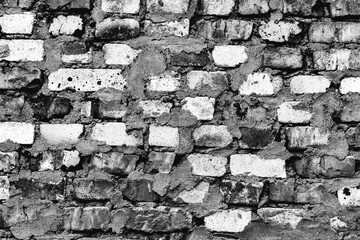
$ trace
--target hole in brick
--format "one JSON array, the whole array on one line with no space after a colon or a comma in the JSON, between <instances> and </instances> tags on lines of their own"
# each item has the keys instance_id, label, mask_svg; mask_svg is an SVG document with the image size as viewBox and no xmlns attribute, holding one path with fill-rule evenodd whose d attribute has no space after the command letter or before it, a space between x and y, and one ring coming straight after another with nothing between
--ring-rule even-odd
<instances>
[{"instance_id":1,"label":"hole in brick","mask_svg":"<svg viewBox=\"0 0 360 240\"><path fill-rule=\"evenodd\" d=\"M69 77L68 80L70 82L73 80L72 77Z\"/></svg>"},{"instance_id":2,"label":"hole in brick","mask_svg":"<svg viewBox=\"0 0 360 240\"><path fill-rule=\"evenodd\" d=\"M350 191L349 188L344 188L343 193L348 196L350 195Z\"/></svg>"}]
</instances>

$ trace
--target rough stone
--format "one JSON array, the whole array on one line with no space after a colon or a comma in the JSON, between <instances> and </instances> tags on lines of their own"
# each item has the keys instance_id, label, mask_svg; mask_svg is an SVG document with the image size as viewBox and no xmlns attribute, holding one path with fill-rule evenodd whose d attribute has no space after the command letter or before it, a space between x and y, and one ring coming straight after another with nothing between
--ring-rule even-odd
<instances>
[{"instance_id":1,"label":"rough stone","mask_svg":"<svg viewBox=\"0 0 360 240\"><path fill-rule=\"evenodd\" d=\"M78 31L82 31L83 26L83 22L80 16L62 16L62 15L55 18L54 17L53 21L50 26L49 31L53 36L64 35L72 35Z\"/></svg>"},{"instance_id":2,"label":"rough stone","mask_svg":"<svg viewBox=\"0 0 360 240\"><path fill-rule=\"evenodd\" d=\"M209 216L205 217L204 222L205 220L205 227L210 230L212 231L221 232L229 232L236 233L244 231L246 227L250 224L251 220L251 211L249 210L245 210L238 209L234 210L225 210L217 212Z\"/></svg>"},{"instance_id":3,"label":"rough stone","mask_svg":"<svg viewBox=\"0 0 360 240\"><path fill-rule=\"evenodd\" d=\"M297 69L302 68L303 64L303 57L300 50L298 49L292 48L280 47L278 48L267 48L264 52L264 56L263 65L265 66L279 69L283 69L287 68L292 69Z\"/></svg>"},{"instance_id":4,"label":"rough stone","mask_svg":"<svg viewBox=\"0 0 360 240\"><path fill-rule=\"evenodd\" d=\"M132 48L126 44L105 44L103 47L105 62L106 64L111 65L113 64L128 65L132 64L133 62L141 51L142 50L136 50Z\"/></svg>"},{"instance_id":5,"label":"rough stone","mask_svg":"<svg viewBox=\"0 0 360 240\"><path fill-rule=\"evenodd\" d=\"M290 148L294 148L303 149L312 146L318 146L327 145L329 140L329 135L330 135L328 131L319 128L309 127L295 127L291 128L287 128L287 129L286 133L289 141L289 146Z\"/></svg>"},{"instance_id":6,"label":"rough stone","mask_svg":"<svg viewBox=\"0 0 360 240\"><path fill-rule=\"evenodd\" d=\"M145 20L144 31L146 35L151 36L157 36L166 37L173 36L182 37L186 37L189 35L190 21L189 19L182 19L184 20L173 21L162 23L154 23L148 20Z\"/></svg>"},{"instance_id":7,"label":"rough stone","mask_svg":"<svg viewBox=\"0 0 360 240\"><path fill-rule=\"evenodd\" d=\"M223 180L220 185L220 190L224 198L225 203L231 204L252 205L258 205L260 198L260 194L262 193L264 184L261 182L250 183L233 181L229 180Z\"/></svg>"},{"instance_id":8,"label":"rough stone","mask_svg":"<svg viewBox=\"0 0 360 240\"><path fill-rule=\"evenodd\" d=\"M235 1L233 0L211 0L207 1L203 0L201 2L201 14L204 15L212 15L225 16L230 14L233 10L235 5Z\"/></svg>"},{"instance_id":9,"label":"rough stone","mask_svg":"<svg viewBox=\"0 0 360 240\"><path fill-rule=\"evenodd\" d=\"M110 199L115 190L115 183L112 181L106 179L96 178L98 179L84 178L76 178L73 182L75 196L77 199L84 200L105 200Z\"/></svg>"},{"instance_id":10,"label":"rough stone","mask_svg":"<svg viewBox=\"0 0 360 240\"><path fill-rule=\"evenodd\" d=\"M203 125L193 131L193 137L195 141L195 145L199 146L210 147L225 147L229 145L232 141L233 139L231 134L226 126L204 125Z\"/></svg>"},{"instance_id":11,"label":"rough stone","mask_svg":"<svg viewBox=\"0 0 360 240\"><path fill-rule=\"evenodd\" d=\"M139 22L133 19L112 19L108 18L103 21L97 24L96 27L95 36L98 38L105 40L126 40L128 39L137 37L139 34Z\"/></svg>"},{"instance_id":12,"label":"rough stone","mask_svg":"<svg viewBox=\"0 0 360 240\"><path fill-rule=\"evenodd\" d=\"M204 200L209 190L210 184L207 182L200 182L194 189L190 190L185 190L181 192L180 193L177 197L177 199L181 199L183 202L191 204L203 203Z\"/></svg>"},{"instance_id":13,"label":"rough stone","mask_svg":"<svg viewBox=\"0 0 360 240\"><path fill-rule=\"evenodd\" d=\"M261 26L259 28L259 33L262 39L267 40L273 42L286 42L290 40L300 34L302 31L301 26L300 28L299 23L295 23L283 21L276 22L274 21L270 21L266 23L264 21Z\"/></svg>"},{"instance_id":14,"label":"rough stone","mask_svg":"<svg viewBox=\"0 0 360 240\"><path fill-rule=\"evenodd\" d=\"M102 0L101 3L101 9L106 12L115 13L119 13L136 14L139 12L140 6L140 0L124 0L126 1L120 0Z\"/></svg>"},{"instance_id":15,"label":"rough stone","mask_svg":"<svg viewBox=\"0 0 360 240\"><path fill-rule=\"evenodd\" d=\"M83 208L77 207L69 207L65 209L67 213L67 215L64 221L64 227L66 230L79 231L104 230L107 230L110 222L110 209L107 207L87 207Z\"/></svg>"},{"instance_id":16,"label":"rough stone","mask_svg":"<svg viewBox=\"0 0 360 240\"><path fill-rule=\"evenodd\" d=\"M111 152L109 153L98 153L93 156L92 159L91 163L97 168L101 169L112 174L129 174L135 170L136 164L139 158L138 156L134 155L124 155L123 153L115 152Z\"/></svg>"},{"instance_id":17,"label":"rough stone","mask_svg":"<svg viewBox=\"0 0 360 240\"><path fill-rule=\"evenodd\" d=\"M150 202L157 201L159 197L153 190L153 181L145 179L140 179L136 180L129 180L127 183L126 188L121 192L124 196L132 201L141 202Z\"/></svg>"},{"instance_id":18,"label":"rough stone","mask_svg":"<svg viewBox=\"0 0 360 240\"><path fill-rule=\"evenodd\" d=\"M183 14L187 12L189 5L189 0L167 0L160 2L156 0L147 0L147 11L151 13L162 13L160 12L179 14Z\"/></svg>"},{"instance_id":19,"label":"rough stone","mask_svg":"<svg viewBox=\"0 0 360 240\"><path fill-rule=\"evenodd\" d=\"M171 152L150 152L148 156L148 162L146 163L144 171L147 173L156 173L169 174L171 171L176 155L175 153Z\"/></svg>"},{"instance_id":20,"label":"rough stone","mask_svg":"<svg viewBox=\"0 0 360 240\"><path fill-rule=\"evenodd\" d=\"M268 12L270 10L269 5L269 1L267 0L240 0L239 3L239 13L243 15L264 14Z\"/></svg>"},{"instance_id":21,"label":"rough stone","mask_svg":"<svg viewBox=\"0 0 360 240\"><path fill-rule=\"evenodd\" d=\"M300 223L303 218L306 212L302 209L296 209L274 208L259 208L257 212L264 222L267 223L277 226L292 227L290 228L296 229L297 225Z\"/></svg>"},{"instance_id":22,"label":"rough stone","mask_svg":"<svg viewBox=\"0 0 360 240\"><path fill-rule=\"evenodd\" d=\"M202 97L198 97L192 98L187 97L181 102L185 104L182 107L183 110L188 111L193 115L199 120L212 120L213 118L214 113L215 109L214 108L215 102L215 98Z\"/></svg>"},{"instance_id":23,"label":"rough stone","mask_svg":"<svg viewBox=\"0 0 360 240\"><path fill-rule=\"evenodd\" d=\"M249 75L248 75L246 80L242 83L239 89L240 96L241 95L252 95L269 96L277 94L277 92L281 90L283 84L282 82L282 78L277 76L274 76L274 77L267 73L254 73Z\"/></svg>"}]
</instances>

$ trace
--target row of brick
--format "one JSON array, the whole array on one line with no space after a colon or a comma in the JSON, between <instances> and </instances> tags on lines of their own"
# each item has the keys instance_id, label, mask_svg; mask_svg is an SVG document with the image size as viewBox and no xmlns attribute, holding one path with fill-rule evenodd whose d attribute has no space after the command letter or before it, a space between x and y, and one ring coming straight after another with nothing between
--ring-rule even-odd
<instances>
[{"instance_id":1,"label":"row of brick","mask_svg":"<svg viewBox=\"0 0 360 240\"><path fill-rule=\"evenodd\" d=\"M353 16L360 15L359 10L359 3L355 1L351 0L335 1L337 0L326 0L322 1L312 0L304 2L300 0L282 0L278 1L260 0L213 0L209 1L201 1L198 13L205 15L217 15L224 16L229 15L233 10L243 15L267 14L270 11L279 10L286 14L305 16L323 16L328 9L327 4L329 4L331 17L348 16ZM146 0L146 10L151 13L165 13L182 14L188 11L190 0L164 0L160 2L153 0ZM140 0L124 1L100 0L95 2L94 8L99 8L106 12L112 13L131 14L135 14L139 13L140 7ZM63 1L53 0L49 0L45 3L50 10L77 10L81 9L90 10L92 6L90 0ZM4 0L3 6L8 7L18 7L28 9L35 4L36 0L22 0L18 1Z\"/></svg>"}]
</instances>

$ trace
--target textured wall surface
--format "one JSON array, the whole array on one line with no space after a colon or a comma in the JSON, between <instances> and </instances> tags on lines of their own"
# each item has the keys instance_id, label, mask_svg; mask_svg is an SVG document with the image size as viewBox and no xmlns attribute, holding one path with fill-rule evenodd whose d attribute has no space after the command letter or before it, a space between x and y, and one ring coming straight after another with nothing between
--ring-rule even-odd
<instances>
[{"instance_id":1,"label":"textured wall surface","mask_svg":"<svg viewBox=\"0 0 360 240\"><path fill-rule=\"evenodd\" d=\"M172 240L301 240L360 240L360 126L360 20L360 2L356 0L0 0L0 239L113 240L117 239Z\"/></svg>"}]
</instances>

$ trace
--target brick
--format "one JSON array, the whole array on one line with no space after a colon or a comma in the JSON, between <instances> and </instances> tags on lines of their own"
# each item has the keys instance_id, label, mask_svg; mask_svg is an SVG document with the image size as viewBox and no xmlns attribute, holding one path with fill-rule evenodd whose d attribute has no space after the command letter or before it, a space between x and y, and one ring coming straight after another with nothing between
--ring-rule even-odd
<instances>
[{"instance_id":1,"label":"brick","mask_svg":"<svg viewBox=\"0 0 360 240\"><path fill-rule=\"evenodd\" d=\"M340 160L335 157L331 156L324 156L322 160L320 162L320 167L324 169L326 171L322 173L322 174L327 177L352 177L355 173L355 158L350 156Z\"/></svg>"},{"instance_id":2,"label":"brick","mask_svg":"<svg viewBox=\"0 0 360 240\"><path fill-rule=\"evenodd\" d=\"M228 204L233 204L252 205L257 206L259 202L260 198L260 194L262 193L264 184L261 182L248 183L228 180L223 180L220 185L220 191L224 198L224 202Z\"/></svg>"},{"instance_id":3,"label":"brick","mask_svg":"<svg viewBox=\"0 0 360 240\"><path fill-rule=\"evenodd\" d=\"M50 26L49 31L53 36L64 35L72 35L78 31L82 31L83 26L83 22L80 16L62 16L62 15L55 18L54 17L53 21Z\"/></svg>"},{"instance_id":4,"label":"brick","mask_svg":"<svg viewBox=\"0 0 360 240\"><path fill-rule=\"evenodd\" d=\"M175 72L165 72L165 73L158 75L148 77L148 81L146 87L147 91L156 92L173 92L177 91L180 87L181 83L180 82L180 76Z\"/></svg>"},{"instance_id":5,"label":"brick","mask_svg":"<svg viewBox=\"0 0 360 240\"><path fill-rule=\"evenodd\" d=\"M139 146L143 145L143 141L142 134L140 133L132 134L128 134L126 130L126 126L125 123L112 123L108 122L110 123L99 123L94 126L93 129L91 136L92 139L98 141L104 142L108 145L115 146L123 146L121 145L130 146Z\"/></svg>"},{"instance_id":6,"label":"brick","mask_svg":"<svg viewBox=\"0 0 360 240\"><path fill-rule=\"evenodd\" d=\"M359 69L359 67L357 61L353 62L350 60L353 58L352 55L358 55L358 52L354 50L346 49L332 49L330 50L324 50L314 51L313 55L314 63L314 68L318 70L340 70L355 69L353 70Z\"/></svg>"},{"instance_id":7,"label":"brick","mask_svg":"<svg viewBox=\"0 0 360 240\"><path fill-rule=\"evenodd\" d=\"M278 121L282 123L286 123L303 124L309 123L313 115L310 110L309 107L306 103L299 101L291 101L289 102L285 102L283 103L279 106L277 111Z\"/></svg>"},{"instance_id":8,"label":"brick","mask_svg":"<svg viewBox=\"0 0 360 240\"><path fill-rule=\"evenodd\" d=\"M139 12L140 6L140 0L102 0L101 3L101 9L106 12L115 13L119 13L136 14Z\"/></svg>"},{"instance_id":9,"label":"brick","mask_svg":"<svg viewBox=\"0 0 360 240\"><path fill-rule=\"evenodd\" d=\"M264 14L268 12L270 8L269 7L268 0L240 0L239 3L239 8L238 12L243 15Z\"/></svg>"},{"instance_id":10,"label":"brick","mask_svg":"<svg viewBox=\"0 0 360 240\"><path fill-rule=\"evenodd\" d=\"M304 127L301 126L297 127L287 128L286 133L287 136L289 141L289 147L291 148L302 149L306 149L307 147L316 146L320 146L327 145L329 140L330 135L328 131L318 128L312 127Z\"/></svg>"},{"instance_id":11,"label":"brick","mask_svg":"<svg viewBox=\"0 0 360 240\"><path fill-rule=\"evenodd\" d=\"M201 97L197 97L193 98L187 97L181 102L185 104L182 107L183 110L188 111L193 115L199 120L212 120L213 118L214 113L215 109L214 108L215 102L215 98Z\"/></svg>"},{"instance_id":12,"label":"brick","mask_svg":"<svg viewBox=\"0 0 360 240\"><path fill-rule=\"evenodd\" d=\"M276 93L281 90L283 83L282 78L277 76L271 76L271 74L265 73L254 73L248 75L246 80L244 81L243 82L239 88L239 91L240 95L248 95L246 96L252 95L269 96L274 95L278 94Z\"/></svg>"},{"instance_id":13,"label":"brick","mask_svg":"<svg viewBox=\"0 0 360 240\"><path fill-rule=\"evenodd\" d=\"M264 52L264 60L263 65L267 67L270 67L280 69L297 69L302 68L303 64L303 57L301 52L299 49L293 48L282 47L280 48L267 48Z\"/></svg>"},{"instance_id":14,"label":"brick","mask_svg":"<svg viewBox=\"0 0 360 240\"><path fill-rule=\"evenodd\" d=\"M90 9L90 0L47 0L47 4L49 5L50 9L54 10L67 9L77 10L82 9Z\"/></svg>"},{"instance_id":15,"label":"brick","mask_svg":"<svg viewBox=\"0 0 360 240\"><path fill-rule=\"evenodd\" d=\"M176 199L182 199L180 200L186 203L191 204L203 203L205 198L209 191L210 184L207 182L203 182L205 181L201 182L193 189L191 190L185 190L181 192L180 193L177 197Z\"/></svg>"},{"instance_id":16,"label":"brick","mask_svg":"<svg viewBox=\"0 0 360 240\"><path fill-rule=\"evenodd\" d=\"M157 117L165 113L170 113L170 109L172 108L172 103L167 103L160 100L141 100L143 101L139 101L139 106L143 111L144 116L153 117Z\"/></svg>"},{"instance_id":17,"label":"brick","mask_svg":"<svg viewBox=\"0 0 360 240\"><path fill-rule=\"evenodd\" d=\"M95 206L97 207L87 207L83 208L79 207L69 207L65 208L66 216L64 222L64 227L68 232L69 230L76 231L82 231L103 230L107 230L110 222L110 209L107 207Z\"/></svg>"},{"instance_id":18,"label":"brick","mask_svg":"<svg viewBox=\"0 0 360 240\"><path fill-rule=\"evenodd\" d=\"M204 50L198 53L197 53L186 51L179 51L172 53L171 59L170 61L174 66L191 67L203 67L207 65L210 61L210 59L207 51Z\"/></svg>"},{"instance_id":19,"label":"brick","mask_svg":"<svg viewBox=\"0 0 360 240\"><path fill-rule=\"evenodd\" d=\"M193 132L193 137L195 141L195 145L199 146L210 147L225 147L229 145L232 141L233 139L231 134L226 126L225 126L224 126L202 125Z\"/></svg>"},{"instance_id":20,"label":"brick","mask_svg":"<svg viewBox=\"0 0 360 240\"><path fill-rule=\"evenodd\" d=\"M249 39L253 30L253 23L249 21L240 20L234 19L225 20L221 19L216 21L206 21L202 20L198 22L198 26L200 34L205 38L213 40L214 39L242 40L246 40Z\"/></svg>"},{"instance_id":21,"label":"brick","mask_svg":"<svg viewBox=\"0 0 360 240\"><path fill-rule=\"evenodd\" d=\"M98 178L94 179L88 178L77 178L72 182L74 190L75 198L82 200L107 200L111 198L112 194L116 191L115 187L115 183L113 181L106 179Z\"/></svg>"},{"instance_id":22,"label":"brick","mask_svg":"<svg viewBox=\"0 0 360 240\"><path fill-rule=\"evenodd\" d=\"M0 171L9 172L15 168L18 164L19 154L16 152L1 152L0 150Z\"/></svg>"},{"instance_id":23,"label":"brick","mask_svg":"<svg viewBox=\"0 0 360 240\"><path fill-rule=\"evenodd\" d=\"M300 0L284 0L283 5L283 12L286 14L302 16L323 16L325 12L325 7L316 0L310 0L305 2Z\"/></svg>"},{"instance_id":24,"label":"brick","mask_svg":"<svg viewBox=\"0 0 360 240\"><path fill-rule=\"evenodd\" d=\"M350 78L345 78L341 80L340 86L339 90L341 94L355 93L359 93L360 91L360 77L348 77Z\"/></svg>"},{"instance_id":25,"label":"brick","mask_svg":"<svg viewBox=\"0 0 360 240\"><path fill-rule=\"evenodd\" d=\"M48 88L52 91L61 91L67 89L72 89L78 91L97 91L103 88L109 87L117 89L122 91L126 85L126 81L122 75L122 70L118 69L58 69L57 71L50 73L48 80Z\"/></svg>"},{"instance_id":26,"label":"brick","mask_svg":"<svg viewBox=\"0 0 360 240\"><path fill-rule=\"evenodd\" d=\"M95 36L100 39L105 40L125 40L138 37L139 33L139 23L137 20L124 18L126 19L114 19L106 18L105 20L101 22L96 25Z\"/></svg>"},{"instance_id":27,"label":"brick","mask_svg":"<svg viewBox=\"0 0 360 240\"><path fill-rule=\"evenodd\" d=\"M305 211L302 209L277 208L261 208L259 209L258 209L257 213L264 222L275 226L289 227L293 229L297 229L296 228L305 215Z\"/></svg>"},{"instance_id":28,"label":"brick","mask_svg":"<svg viewBox=\"0 0 360 240\"><path fill-rule=\"evenodd\" d=\"M301 75L297 75L299 76L292 77L290 80L290 88L292 93L299 94L309 94L324 93L330 86L331 82L328 78L321 76Z\"/></svg>"},{"instance_id":29,"label":"brick","mask_svg":"<svg viewBox=\"0 0 360 240\"><path fill-rule=\"evenodd\" d=\"M88 53L80 54L62 54L61 58L62 62L67 63L75 63L87 64L91 63L93 58L92 57L92 52L86 52Z\"/></svg>"},{"instance_id":30,"label":"brick","mask_svg":"<svg viewBox=\"0 0 360 240\"><path fill-rule=\"evenodd\" d=\"M13 67L10 71L0 72L0 89L15 89L28 88L33 82L40 81L41 79L41 73L40 69L34 68L27 68Z\"/></svg>"},{"instance_id":31,"label":"brick","mask_svg":"<svg viewBox=\"0 0 360 240\"><path fill-rule=\"evenodd\" d=\"M343 187L337 191L338 200L341 206L360 206L360 190L356 188L348 187Z\"/></svg>"},{"instance_id":32,"label":"brick","mask_svg":"<svg viewBox=\"0 0 360 240\"><path fill-rule=\"evenodd\" d=\"M159 13L163 12L170 13L179 14L183 14L187 12L189 5L189 0L165 0L161 2L160 2L156 0L147 0L147 11L151 13Z\"/></svg>"},{"instance_id":33,"label":"brick","mask_svg":"<svg viewBox=\"0 0 360 240\"><path fill-rule=\"evenodd\" d=\"M136 50L132 48L126 44L105 44L103 47L104 56L105 60L105 63L109 65L113 64L128 65L132 64L133 62L141 51L142 50Z\"/></svg>"},{"instance_id":34,"label":"brick","mask_svg":"<svg viewBox=\"0 0 360 240\"><path fill-rule=\"evenodd\" d=\"M145 20L144 31L147 36L155 36L168 37L170 36L185 37L189 35L190 22L189 19L183 19L181 20L172 21L161 23L154 23L148 20Z\"/></svg>"},{"instance_id":35,"label":"brick","mask_svg":"<svg viewBox=\"0 0 360 240\"><path fill-rule=\"evenodd\" d=\"M211 231L222 232L229 232L236 233L244 231L245 228L250 224L252 215L250 210L244 209L233 209L231 210L225 210L219 211L208 216L204 219L205 223L205 227Z\"/></svg>"},{"instance_id":36,"label":"brick","mask_svg":"<svg viewBox=\"0 0 360 240\"><path fill-rule=\"evenodd\" d=\"M246 175L262 177L269 177L286 178L285 160L277 158L271 159L265 159L253 154L238 154L230 156L230 166L231 174L236 176L237 175Z\"/></svg>"},{"instance_id":37,"label":"brick","mask_svg":"<svg viewBox=\"0 0 360 240\"><path fill-rule=\"evenodd\" d=\"M24 12L20 14L6 14L1 17L0 18L0 28L2 33L9 34L31 34L33 30L33 26L35 22L35 17L37 16L33 13L29 12Z\"/></svg>"},{"instance_id":38,"label":"brick","mask_svg":"<svg viewBox=\"0 0 360 240\"><path fill-rule=\"evenodd\" d=\"M18 40L0 40L0 49L5 46L6 52L4 55L0 54L0 60L11 61L35 61L33 62L43 61L44 53L43 40L22 40L16 39Z\"/></svg>"},{"instance_id":39,"label":"brick","mask_svg":"<svg viewBox=\"0 0 360 240\"><path fill-rule=\"evenodd\" d=\"M79 124L41 124L40 126L40 130L41 138L45 140L48 143L53 145L62 144L74 144L78 142L81 134L83 133L83 129L84 129L83 125Z\"/></svg>"},{"instance_id":40,"label":"brick","mask_svg":"<svg viewBox=\"0 0 360 240\"><path fill-rule=\"evenodd\" d=\"M118 175L125 174L129 174L135 170L136 164L139 158L138 156L134 155L126 155L122 153L116 152L110 152L108 153L98 153L93 155L91 163L94 166L99 169L101 169L112 174Z\"/></svg>"},{"instance_id":41,"label":"brick","mask_svg":"<svg viewBox=\"0 0 360 240\"><path fill-rule=\"evenodd\" d=\"M0 176L0 200L8 200L10 197L10 184L9 180L7 176Z\"/></svg>"},{"instance_id":42,"label":"brick","mask_svg":"<svg viewBox=\"0 0 360 240\"><path fill-rule=\"evenodd\" d=\"M352 22L314 22L311 26L309 32L309 38L311 42L330 43L358 43L359 41L360 34L358 33L360 29L360 24Z\"/></svg>"},{"instance_id":43,"label":"brick","mask_svg":"<svg viewBox=\"0 0 360 240\"><path fill-rule=\"evenodd\" d=\"M215 97L219 95L223 92L228 88L228 81L227 77L226 72L222 71L213 72L199 71L190 71L187 75L187 83L188 87L192 90L194 90L201 95L206 96Z\"/></svg>"},{"instance_id":44,"label":"brick","mask_svg":"<svg viewBox=\"0 0 360 240\"><path fill-rule=\"evenodd\" d=\"M0 123L0 142L4 142L8 140L9 140L16 143L23 144L31 144L34 142L35 126L35 125L29 123L13 122L4 122Z\"/></svg>"},{"instance_id":45,"label":"brick","mask_svg":"<svg viewBox=\"0 0 360 240\"><path fill-rule=\"evenodd\" d=\"M125 103L121 100L115 100L105 101L99 100L97 106L95 103L94 106L93 111L94 117L99 118L103 118L120 119L125 116L127 112L127 108L126 103Z\"/></svg>"},{"instance_id":46,"label":"brick","mask_svg":"<svg viewBox=\"0 0 360 240\"><path fill-rule=\"evenodd\" d=\"M207 154L190 154L187 159L190 163L192 168L192 172L194 175L203 176L221 177L222 176L226 173L226 165L228 161L226 157L216 156L211 155Z\"/></svg>"},{"instance_id":47,"label":"brick","mask_svg":"<svg viewBox=\"0 0 360 240\"><path fill-rule=\"evenodd\" d=\"M340 115L340 120L343 122L360 122L360 111L359 100L353 100L343 105Z\"/></svg>"},{"instance_id":48,"label":"brick","mask_svg":"<svg viewBox=\"0 0 360 240\"><path fill-rule=\"evenodd\" d=\"M135 180L131 180L127 181L127 183L126 188L121 192L124 196L132 201L139 202L151 202L158 201L159 196L153 191L153 182L152 180L144 179L139 179Z\"/></svg>"},{"instance_id":49,"label":"brick","mask_svg":"<svg viewBox=\"0 0 360 240\"><path fill-rule=\"evenodd\" d=\"M150 130L149 139L149 145L152 146L173 147L178 147L179 143L179 132L178 128L171 127L165 126L160 126L150 125L150 127L149 132Z\"/></svg>"},{"instance_id":50,"label":"brick","mask_svg":"<svg viewBox=\"0 0 360 240\"><path fill-rule=\"evenodd\" d=\"M276 22L272 20L266 23L262 22L260 27L259 28L259 33L262 39L267 40L273 42L284 42L291 41L292 38L298 35L302 32L302 30L298 22L276 21L278 22Z\"/></svg>"},{"instance_id":51,"label":"brick","mask_svg":"<svg viewBox=\"0 0 360 240\"><path fill-rule=\"evenodd\" d=\"M330 5L330 13L332 17L352 16L356 16L360 14L359 7L360 9L360 4L358 1L350 0L337 1L335 0L327 0L327 1Z\"/></svg>"},{"instance_id":52,"label":"brick","mask_svg":"<svg viewBox=\"0 0 360 240\"><path fill-rule=\"evenodd\" d=\"M36 0L19 0L18 5L20 8L29 9L31 8L35 1Z\"/></svg>"},{"instance_id":53,"label":"brick","mask_svg":"<svg viewBox=\"0 0 360 240\"><path fill-rule=\"evenodd\" d=\"M248 56L246 52L246 47L242 46L232 45L224 45L222 46L215 46L213 51L212 54L214 61L215 65L222 67L235 67L239 65L240 63L244 63L248 58Z\"/></svg>"},{"instance_id":54,"label":"brick","mask_svg":"<svg viewBox=\"0 0 360 240\"><path fill-rule=\"evenodd\" d=\"M192 215L188 212L180 208L172 208L160 206L156 208L146 208L140 207L132 208L132 213L129 219L126 224L127 229L151 233L156 232L171 232L190 229L192 226Z\"/></svg>"},{"instance_id":55,"label":"brick","mask_svg":"<svg viewBox=\"0 0 360 240\"><path fill-rule=\"evenodd\" d=\"M6 120L10 117L19 117L22 113L22 109L24 105L25 99L24 101L24 97L15 98L13 97L0 95L0 102L2 103L0 106L0 119L2 119Z\"/></svg>"},{"instance_id":56,"label":"brick","mask_svg":"<svg viewBox=\"0 0 360 240\"><path fill-rule=\"evenodd\" d=\"M201 0L200 4L201 4L200 10L201 9L200 13L203 15L211 15L226 16L230 14L233 10L235 5L235 1L233 0Z\"/></svg>"},{"instance_id":57,"label":"brick","mask_svg":"<svg viewBox=\"0 0 360 240\"><path fill-rule=\"evenodd\" d=\"M80 163L80 159L79 152L75 150L72 151L64 150L63 153L62 165L68 168L71 167L75 167Z\"/></svg>"},{"instance_id":58,"label":"brick","mask_svg":"<svg viewBox=\"0 0 360 240\"><path fill-rule=\"evenodd\" d=\"M171 171L173 164L175 160L176 154L172 152L150 152L148 156L148 161L145 166L144 171L144 172L149 173L158 173L169 174Z\"/></svg>"},{"instance_id":59,"label":"brick","mask_svg":"<svg viewBox=\"0 0 360 240\"><path fill-rule=\"evenodd\" d=\"M268 127L268 128L251 127L248 127L244 128L240 128L241 135L241 139L239 139L238 144L239 142L239 147L243 149L263 149L265 148L274 141L275 136L276 132L272 129Z\"/></svg>"}]
</instances>

